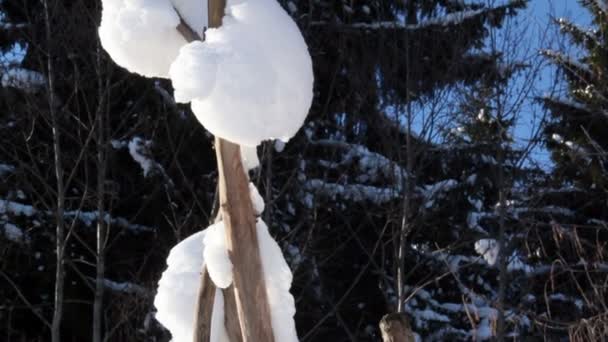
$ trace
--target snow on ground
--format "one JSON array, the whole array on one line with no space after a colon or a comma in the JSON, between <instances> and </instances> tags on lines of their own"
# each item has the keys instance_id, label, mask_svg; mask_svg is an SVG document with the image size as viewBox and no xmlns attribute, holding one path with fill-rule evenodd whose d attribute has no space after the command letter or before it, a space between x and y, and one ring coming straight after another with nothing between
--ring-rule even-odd
<instances>
[{"instance_id":1,"label":"snow on ground","mask_svg":"<svg viewBox=\"0 0 608 342\"><path fill-rule=\"evenodd\" d=\"M174 342L191 341L194 315L201 269L204 263L209 270L216 268L225 270L222 265L213 265L218 259L203 259L208 255L206 242L219 238L219 231L223 234L224 229L217 229L217 224L210 227L217 230L212 232L208 229L190 236L172 249L167 260L168 267L160 279L157 293L154 303L158 311L156 315L157 320L172 332ZM295 302L289 290L292 282L292 274L277 243L271 236L266 225L261 219L257 221L257 233L260 246L262 263L270 308L272 324L275 340L283 342L298 342L294 321L295 309ZM223 342L227 340L221 319L223 315L223 295L217 290L212 318L212 342ZM210 232L218 237L209 238ZM225 260L219 260L220 264Z\"/></svg>"},{"instance_id":2,"label":"snow on ground","mask_svg":"<svg viewBox=\"0 0 608 342\"><path fill-rule=\"evenodd\" d=\"M313 79L311 59L305 42L296 24L275 0L250 0L245 2L229 1L221 28L207 30L205 42L194 42L184 46L171 66L170 73L178 102L192 102L192 109L199 121L215 135L241 145L255 146L268 139L289 140L302 125L312 102Z\"/></svg>"}]
</instances>

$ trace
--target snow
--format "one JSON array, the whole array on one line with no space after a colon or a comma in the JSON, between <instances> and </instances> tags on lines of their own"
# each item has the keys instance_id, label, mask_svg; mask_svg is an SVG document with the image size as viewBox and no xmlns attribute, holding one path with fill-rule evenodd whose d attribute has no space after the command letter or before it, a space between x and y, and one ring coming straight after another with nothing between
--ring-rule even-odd
<instances>
[{"instance_id":1,"label":"snow","mask_svg":"<svg viewBox=\"0 0 608 342\"><path fill-rule=\"evenodd\" d=\"M295 311L295 302L290 290L293 278L292 274L279 246L270 234L266 225L262 220L258 220L257 225L257 232L264 275L271 315L272 325L275 341L288 342L297 342L298 340L294 319Z\"/></svg>"},{"instance_id":2,"label":"snow","mask_svg":"<svg viewBox=\"0 0 608 342\"><path fill-rule=\"evenodd\" d=\"M254 211L256 215L260 215L264 210L265 209L265 205L264 200L257 189L253 183L249 183L249 187L250 195Z\"/></svg>"},{"instance_id":3,"label":"snow","mask_svg":"<svg viewBox=\"0 0 608 342\"><path fill-rule=\"evenodd\" d=\"M203 255L205 247L203 243L206 231L202 231L191 236L181 242L171 250L167 260L168 267L159 281L158 288L154 303L157 310L156 319L171 332L174 342L192 341L196 302L200 280L200 272L203 266ZM223 317L223 297L221 291L216 291L212 321L212 329L211 342L228 342L225 330L218 322L218 317Z\"/></svg>"},{"instance_id":4,"label":"snow","mask_svg":"<svg viewBox=\"0 0 608 342\"><path fill-rule=\"evenodd\" d=\"M232 268L232 264L229 258L226 243L226 236L224 223L220 221L212 225L206 229L206 234L203 240L203 243L205 247L203 254L209 275L214 284L219 288L225 289L231 284L233 279Z\"/></svg>"},{"instance_id":5,"label":"snow","mask_svg":"<svg viewBox=\"0 0 608 342\"><path fill-rule=\"evenodd\" d=\"M143 225L131 223L127 219L120 217L111 217L109 213L104 213L104 221L109 224L123 228L135 233L146 232L152 232L156 230L151 227ZM99 215L98 211L89 211L73 210L71 211L66 211L64 215L67 218L71 218L79 220L85 224L86 226L90 226L97 222ZM47 211L47 215L53 215L53 213Z\"/></svg>"},{"instance_id":6,"label":"snow","mask_svg":"<svg viewBox=\"0 0 608 342\"><path fill-rule=\"evenodd\" d=\"M552 133L552 140L553 140L558 143L561 144L565 143L564 142L564 140L562 136L558 134L554 133L553 135Z\"/></svg>"},{"instance_id":7,"label":"snow","mask_svg":"<svg viewBox=\"0 0 608 342\"><path fill-rule=\"evenodd\" d=\"M216 237L208 238L207 234L220 234L208 229L187 238L172 249L167 259L168 267L162 276L158 284L158 289L154 304L158 311L156 317L159 322L171 331L175 342L192 341L192 331L200 274L204 263L209 271L218 265L212 265L217 259L210 260L204 259L208 255L207 249L211 247L205 244ZM293 318L295 314L295 302L289 290L292 282L292 274L277 243L271 236L266 225L261 219L257 221L257 233L271 315L272 324L275 340L283 342L294 342L298 341ZM223 316L223 297L220 291L216 291L212 320L211 342L228 342L221 320ZM214 248L218 248L219 242L213 241ZM210 227L222 231L217 224Z\"/></svg>"},{"instance_id":8,"label":"snow","mask_svg":"<svg viewBox=\"0 0 608 342\"><path fill-rule=\"evenodd\" d=\"M280 153L284 150L286 143L280 140L275 140L274 144L274 148L276 152Z\"/></svg>"},{"instance_id":9,"label":"snow","mask_svg":"<svg viewBox=\"0 0 608 342\"><path fill-rule=\"evenodd\" d=\"M215 50L207 47L211 42L204 43L200 41L196 41L182 47L179 52L178 58L170 67L169 74L173 82L174 88L174 97L176 102L183 103L187 103L196 98L205 98L210 95L216 83L218 63L222 56Z\"/></svg>"},{"instance_id":10,"label":"snow","mask_svg":"<svg viewBox=\"0 0 608 342\"><path fill-rule=\"evenodd\" d=\"M4 87L11 87L23 90L27 92L34 92L46 84L46 78L39 72L18 67L14 67L4 71L0 79L0 84Z\"/></svg>"},{"instance_id":11,"label":"snow","mask_svg":"<svg viewBox=\"0 0 608 342\"><path fill-rule=\"evenodd\" d=\"M9 214L19 216L31 217L38 214L42 214L54 218L55 213L51 211L39 211L35 208L33 206L12 201L0 199L0 214ZM129 222L127 219L120 217L112 217L109 213L105 213L104 218L106 223L126 229L135 233L146 232L151 232L155 230L154 228ZM64 217L82 221L86 226L90 226L98 220L99 215L97 211L89 211L73 210L64 212ZM36 225L38 221L34 220L32 222Z\"/></svg>"},{"instance_id":12,"label":"snow","mask_svg":"<svg viewBox=\"0 0 608 342\"><path fill-rule=\"evenodd\" d=\"M438 313L428 308L427 308L423 310L414 310L412 313L413 316L415 316L416 320L422 319L426 320L430 320L442 322L448 322L450 321L449 317L446 316Z\"/></svg>"},{"instance_id":13,"label":"snow","mask_svg":"<svg viewBox=\"0 0 608 342\"><path fill-rule=\"evenodd\" d=\"M481 233L487 235L487 233L485 229L480 225L480 221L485 218L491 216L491 215L485 212L470 212L467 216L467 225L469 228L473 230Z\"/></svg>"},{"instance_id":14,"label":"snow","mask_svg":"<svg viewBox=\"0 0 608 342\"><path fill-rule=\"evenodd\" d=\"M490 266L495 265L498 257L499 252L498 243L495 239L481 239L475 242L475 251L483 257Z\"/></svg>"},{"instance_id":15,"label":"snow","mask_svg":"<svg viewBox=\"0 0 608 342\"><path fill-rule=\"evenodd\" d=\"M198 120L212 133L231 142L253 147L268 139L289 140L303 124L311 104L313 95L313 83L312 62L305 42L297 26L275 0L250 0L241 4L229 0L222 27L207 30L205 42L193 42L181 48L169 72L175 90L176 102L192 102L192 109Z\"/></svg>"},{"instance_id":16,"label":"snow","mask_svg":"<svg viewBox=\"0 0 608 342\"><path fill-rule=\"evenodd\" d=\"M252 147L242 145L240 146L242 163L245 171L249 171L258 168L260 164L257 154L257 150L256 146Z\"/></svg>"},{"instance_id":17,"label":"snow","mask_svg":"<svg viewBox=\"0 0 608 342\"><path fill-rule=\"evenodd\" d=\"M416 30L425 29L431 27L446 27L460 24L466 20L478 17L488 12L493 10L493 8L484 8L486 9L472 10L467 10L450 13L443 16L422 21L417 24L407 24L402 21L378 21L371 23L355 23L350 25L348 27L368 30L391 29L397 29ZM313 22L312 26L318 26L326 24L325 22Z\"/></svg>"},{"instance_id":18,"label":"snow","mask_svg":"<svg viewBox=\"0 0 608 342\"><path fill-rule=\"evenodd\" d=\"M153 175L160 175L164 180L164 185L168 187L173 187L174 183L162 165L150 157L151 153L150 149L152 145L152 141L143 139L140 137L136 136L128 140L111 140L111 146L115 149L127 148L131 157L132 157L134 161L140 165L144 177L146 178Z\"/></svg>"},{"instance_id":19,"label":"snow","mask_svg":"<svg viewBox=\"0 0 608 342\"><path fill-rule=\"evenodd\" d=\"M488 318L484 318L476 328L475 333L476 340L480 341L483 340L487 340L493 337L494 336L492 332L491 324Z\"/></svg>"},{"instance_id":20,"label":"snow","mask_svg":"<svg viewBox=\"0 0 608 342\"><path fill-rule=\"evenodd\" d=\"M208 2L205 0L170 0L176 10L190 28L192 29L202 37L203 36L208 23Z\"/></svg>"},{"instance_id":21,"label":"snow","mask_svg":"<svg viewBox=\"0 0 608 342\"><path fill-rule=\"evenodd\" d=\"M30 217L34 215L36 211L32 206L19 203L11 201L0 199L0 214L5 214L7 213L15 215L22 216Z\"/></svg>"},{"instance_id":22,"label":"snow","mask_svg":"<svg viewBox=\"0 0 608 342\"><path fill-rule=\"evenodd\" d=\"M13 224L9 223L5 223L1 225L3 227L2 231L4 232L4 236L8 239L14 242L21 243L28 240L27 236L24 233L20 228Z\"/></svg>"},{"instance_id":23,"label":"snow","mask_svg":"<svg viewBox=\"0 0 608 342\"><path fill-rule=\"evenodd\" d=\"M103 47L117 64L132 72L148 77L160 77L167 78L170 65L175 59L179 50L186 42L176 28L181 21L173 6L189 12L184 17L193 20L192 24L201 28L201 22L190 17L198 13L193 11L195 1L191 0L102 0L102 18L98 33ZM200 14L206 13L201 1Z\"/></svg>"},{"instance_id":24,"label":"snow","mask_svg":"<svg viewBox=\"0 0 608 342\"><path fill-rule=\"evenodd\" d=\"M308 191L327 196L334 200L339 196L346 200L357 202L368 201L377 204L382 204L401 197L401 193L399 189L379 187L359 184L343 184L331 183L318 179L307 180L303 185L303 188ZM309 209L312 207L312 197L309 193L305 193L306 197L302 199Z\"/></svg>"},{"instance_id":25,"label":"snow","mask_svg":"<svg viewBox=\"0 0 608 342\"><path fill-rule=\"evenodd\" d=\"M225 319L224 300L223 293L220 291L216 291L215 294L213 311L212 312L211 323L210 342L230 342L228 336L227 331L223 323Z\"/></svg>"},{"instance_id":26,"label":"snow","mask_svg":"<svg viewBox=\"0 0 608 342\"><path fill-rule=\"evenodd\" d=\"M507 270L510 272L521 271L525 273L531 273L535 270L534 269L533 267L525 263L519 255L515 252L513 252L507 264Z\"/></svg>"},{"instance_id":27,"label":"snow","mask_svg":"<svg viewBox=\"0 0 608 342\"><path fill-rule=\"evenodd\" d=\"M9 165L0 163L0 177L1 177L7 174L11 173L15 170L14 166Z\"/></svg>"},{"instance_id":28,"label":"snow","mask_svg":"<svg viewBox=\"0 0 608 342\"><path fill-rule=\"evenodd\" d=\"M145 294L148 292L144 288L138 285L131 282L118 282L105 278L102 281L104 287L109 289L113 291L119 292L139 294Z\"/></svg>"},{"instance_id":29,"label":"snow","mask_svg":"<svg viewBox=\"0 0 608 342\"><path fill-rule=\"evenodd\" d=\"M351 144L335 140L323 139L321 140L310 140L311 144L344 150L338 162L320 160L319 164L329 168L341 168L356 167L359 172L355 182L366 183L381 181L389 186L383 187L372 185L354 183L348 183L349 179L344 177L339 180L343 183L334 183L319 179L313 179L307 180L303 172L306 166L305 161L301 160L300 167L301 171L298 175L298 179L303 182L303 187L307 192L302 194L301 201L310 208L311 193L322 195L335 199L339 196L344 199L357 202L368 201L378 204L382 204L401 197L404 183L403 179L409 178L406 170L388 158L378 153L371 151L363 145ZM414 191L423 191L415 187Z\"/></svg>"},{"instance_id":30,"label":"snow","mask_svg":"<svg viewBox=\"0 0 608 342\"><path fill-rule=\"evenodd\" d=\"M149 145L151 141L144 140L139 137L134 137L128 144L129 153L134 160L141 166L143 173L144 177L148 176L155 165L155 162L145 156L143 152Z\"/></svg>"},{"instance_id":31,"label":"snow","mask_svg":"<svg viewBox=\"0 0 608 342\"><path fill-rule=\"evenodd\" d=\"M608 14L608 2L605 1L607 0L594 0L595 3L598 7L604 14Z\"/></svg>"},{"instance_id":32,"label":"snow","mask_svg":"<svg viewBox=\"0 0 608 342\"><path fill-rule=\"evenodd\" d=\"M425 199L424 207L428 209L432 207L434 203L434 200L442 194L449 191L458 186L458 181L451 179L446 179L448 180L443 180L436 183L424 186L424 190L422 191L422 195Z\"/></svg>"}]
</instances>

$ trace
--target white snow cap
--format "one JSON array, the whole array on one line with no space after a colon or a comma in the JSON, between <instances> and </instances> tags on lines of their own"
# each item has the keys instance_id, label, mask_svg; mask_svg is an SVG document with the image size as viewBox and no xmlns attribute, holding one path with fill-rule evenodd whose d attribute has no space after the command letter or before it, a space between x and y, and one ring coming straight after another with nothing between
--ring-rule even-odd
<instances>
[{"instance_id":1,"label":"white snow cap","mask_svg":"<svg viewBox=\"0 0 608 342\"><path fill-rule=\"evenodd\" d=\"M207 29L205 42L193 42L181 48L178 56L171 66L169 73L175 89L176 100L180 102L192 102L192 110L200 122L215 135L240 145L255 146L266 140L274 138L287 141L296 133L303 123L311 105L313 94L313 75L311 58L304 40L296 24L275 0L249 0L245 2L229 0L222 26L216 29Z\"/></svg>"},{"instance_id":2,"label":"white snow cap","mask_svg":"<svg viewBox=\"0 0 608 342\"><path fill-rule=\"evenodd\" d=\"M203 263L207 263L208 270L214 267L210 265L215 261L203 260L203 254L208 255L200 249L206 250L209 246L204 246L208 239L209 229L193 235L180 243L172 249L167 260L168 267L162 276L154 303L158 311L156 317L161 324L171 331L174 342L191 341L195 307L200 279L200 273ZM271 321L275 340L283 342L298 342L294 318L295 313L295 302L289 290L292 282L292 274L283 256L279 246L269 233L266 224L261 220L257 221L257 234L259 243L265 282L271 314ZM216 291L216 295L212 317L211 342L227 342L228 340L222 318L224 314L223 297L221 291Z\"/></svg>"},{"instance_id":3,"label":"white snow cap","mask_svg":"<svg viewBox=\"0 0 608 342\"><path fill-rule=\"evenodd\" d=\"M180 48L187 43L176 28L180 24L180 19L175 9L179 10L185 22L194 30L202 34L207 23L207 5L205 1L195 0L103 0L102 20L99 29L99 36L103 47L117 64L132 72L148 77L158 77L167 78L170 66L178 54Z\"/></svg>"}]
</instances>

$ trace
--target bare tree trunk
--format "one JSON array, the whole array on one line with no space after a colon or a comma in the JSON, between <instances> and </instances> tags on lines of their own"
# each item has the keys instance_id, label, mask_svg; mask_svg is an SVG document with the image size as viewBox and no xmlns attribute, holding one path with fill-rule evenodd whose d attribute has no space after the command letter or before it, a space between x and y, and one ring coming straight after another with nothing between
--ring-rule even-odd
<instances>
[{"instance_id":1,"label":"bare tree trunk","mask_svg":"<svg viewBox=\"0 0 608 342\"><path fill-rule=\"evenodd\" d=\"M64 188L62 158L60 140L60 132L56 109L54 83L54 73L52 61L51 26L48 4L48 0L44 0L43 4L44 10L45 26L47 45L47 73L49 110L51 119L54 155L54 168L56 179L56 243L55 247L56 251L56 266L54 296L54 309L51 330L51 338L52 342L61 342L60 332L64 300L64 267L65 237L65 226L64 217L65 195Z\"/></svg>"},{"instance_id":2,"label":"bare tree trunk","mask_svg":"<svg viewBox=\"0 0 608 342\"><path fill-rule=\"evenodd\" d=\"M108 224L105 219L105 192L106 170L106 155L105 112L103 104L103 83L101 73L100 47L98 41L97 52L97 71L99 94L99 102L97 110L96 119L97 161L97 211L98 217L97 221L96 252L96 271L95 288L93 312L93 334L92 338L93 342L101 342L103 334L102 330L103 318L103 303L105 268L105 250L107 242Z\"/></svg>"},{"instance_id":3,"label":"bare tree trunk","mask_svg":"<svg viewBox=\"0 0 608 342\"><path fill-rule=\"evenodd\" d=\"M403 199L403 205L402 220L399 232L398 245L397 274L397 289L398 299L397 312L403 312L404 308L405 294L404 290L405 284L405 252L407 235L408 235L411 223L409 222L411 211L412 186L413 178L412 179L414 164L414 154L411 137L412 129L412 109L410 95L410 65L409 48L406 54L406 105L407 126L406 143L406 175L401 174L402 190L404 194ZM405 45L409 47L409 40L408 31L405 29Z\"/></svg>"},{"instance_id":4,"label":"bare tree trunk","mask_svg":"<svg viewBox=\"0 0 608 342\"><path fill-rule=\"evenodd\" d=\"M414 342L415 340L409 321L406 316L402 313L395 313L383 316L379 324L382 336L383 342Z\"/></svg>"}]
</instances>

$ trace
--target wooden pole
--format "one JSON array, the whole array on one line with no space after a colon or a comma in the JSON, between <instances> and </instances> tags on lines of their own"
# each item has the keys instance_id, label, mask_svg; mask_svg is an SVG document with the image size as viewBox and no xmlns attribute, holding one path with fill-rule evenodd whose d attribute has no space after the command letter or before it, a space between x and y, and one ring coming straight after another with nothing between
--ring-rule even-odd
<instances>
[{"instance_id":1,"label":"wooden pole","mask_svg":"<svg viewBox=\"0 0 608 342\"><path fill-rule=\"evenodd\" d=\"M200 285L196 304L194 329L193 338L193 342L210 342L211 321L216 288L211 280L205 266L203 266Z\"/></svg>"},{"instance_id":2,"label":"wooden pole","mask_svg":"<svg viewBox=\"0 0 608 342\"><path fill-rule=\"evenodd\" d=\"M391 314L388 314L381 318L380 324L379 324L382 336L383 342L414 342L415 340L409 321L406 316L402 313L395 313Z\"/></svg>"},{"instance_id":3,"label":"wooden pole","mask_svg":"<svg viewBox=\"0 0 608 342\"><path fill-rule=\"evenodd\" d=\"M249 181L241 161L240 146L222 139L216 137L216 154L218 163L220 198L220 206L226 233L228 252L233 265L233 280L235 301L243 342L274 342L270 314L257 236L256 219L250 198L248 185Z\"/></svg>"},{"instance_id":4,"label":"wooden pole","mask_svg":"<svg viewBox=\"0 0 608 342\"><path fill-rule=\"evenodd\" d=\"M231 342L274 342L271 319L257 236L256 219L249 193L248 177L242 163L240 149L238 145L216 137L215 145L218 167L218 179L221 214L225 226L227 247L233 266L233 285L223 291L225 308L225 325ZM216 288L210 280L207 270L203 269L197 302L193 342L209 342L210 338L211 315ZM221 26L227 0L208 0L209 28L216 28ZM182 21L177 29L188 42L202 39Z\"/></svg>"}]
</instances>

